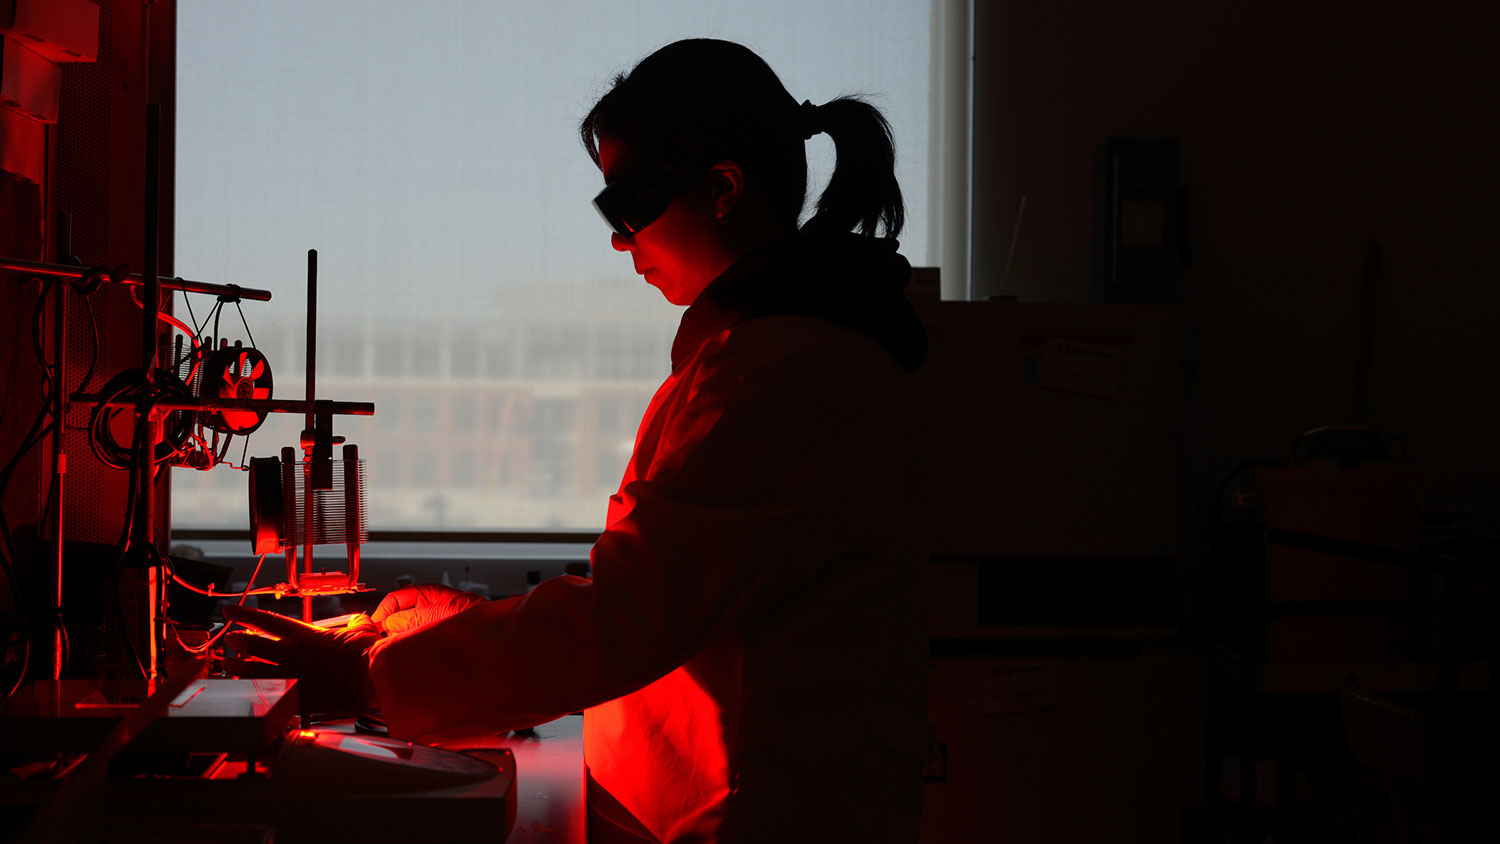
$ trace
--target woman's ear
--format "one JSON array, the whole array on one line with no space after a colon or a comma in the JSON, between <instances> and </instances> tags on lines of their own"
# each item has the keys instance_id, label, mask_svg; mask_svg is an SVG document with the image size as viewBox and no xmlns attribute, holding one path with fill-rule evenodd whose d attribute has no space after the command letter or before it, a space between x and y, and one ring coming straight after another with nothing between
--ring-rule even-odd
<instances>
[{"instance_id":1,"label":"woman's ear","mask_svg":"<svg viewBox=\"0 0 1500 844\"><path fill-rule=\"evenodd\" d=\"M745 179L743 171L736 162L726 160L718 163L711 168L709 175L709 182L714 202L715 216L722 222L732 213L743 197L745 188Z\"/></svg>"}]
</instances>

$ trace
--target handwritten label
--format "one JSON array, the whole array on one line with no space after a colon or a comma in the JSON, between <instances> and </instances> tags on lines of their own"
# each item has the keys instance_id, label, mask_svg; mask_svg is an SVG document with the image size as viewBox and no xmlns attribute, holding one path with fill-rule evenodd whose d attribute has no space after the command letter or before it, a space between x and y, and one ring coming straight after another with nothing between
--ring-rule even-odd
<instances>
[{"instance_id":1,"label":"handwritten label","mask_svg":"<svg viewBox=\"0 0 1500 844\"><path fill-rule=\"evenodd\" d=\"M1007 661L988 663L981 667L981 711L987 715L1015 714L1053 709L1059 707L1059 701L1056 664L1049 661Z\"/></svg>"},{"instance_id":2,"label":"handwritten label","mask_svg":"<svg viewBox=\"0 0 1500 844\"><path fill-rule=\"evenodd\" d=\"M1051 389L1105 398L1115 399L1119 397L1122 352L1116 347L1082 343L1068 339L1053 337L1047 340L1042 358L1038 379L1039 386Z\"/></svg>"}]
</instances>

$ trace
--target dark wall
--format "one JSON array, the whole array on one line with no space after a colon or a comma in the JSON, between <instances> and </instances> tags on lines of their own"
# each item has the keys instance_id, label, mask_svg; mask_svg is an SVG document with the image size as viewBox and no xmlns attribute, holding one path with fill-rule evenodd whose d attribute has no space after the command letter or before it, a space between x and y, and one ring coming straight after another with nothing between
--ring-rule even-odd
<instances>
[{"instance_id":1,"label":"dark wall","mask_svg":"<svg viewBox=\"0 0 1500 844\"><path fill-rule=\"evenodd\" d=\"M1500 122L1495 116L1497 65L1491 42L1500 22L1491 4L1161 0L1011 0L975 4L974 295L1012 294L1033 301L1088 301L1092 268L1094 149L1109 136L1173 137L1181 142L1181 181L1189 189L1192 263L1179 281L1184 332L1187 467L1191 484L1201 493L1243 458L1286 455L1293 436L1317 425L1355 422L1356 353L1367 243L1378 242L1368 422L1410 438L1413 457L1430 468L1429 506L1500 512L1500 438L1495 435L1500 368L1491 338L1500 322L1500 265L1492 248L1500 221ZM1021 196L1027 203L1009 280L1000 282Z\"/></svg>"},{"instance_id":2,"label":"dark wall","mask_svg":"<svg viewBox=\"0 0 1500 844\"><path fill-rule=\"evenodd\" d=\"M144 242L145 127L147 102L163 106L162 219L167 223L160 235L160 274L171 275L172 124L175 52L175 3L165 0L147 6L130 0L109 0L101 4L98 62L69 63L63 67L57 123L48 127L42 142L22 135L13 122L0 123L6 164L38 176L44 209L30 246L20 248L20 229L0 232L0 254L15 253L25 258L59 260L64 249L57 215L68 214L71 249L86 265L112 268L125 262L134 273L143 270ZM71 391L97 391L109 376L140 362L140 312L123 287L111 286L94 291L92 302L99 329L98 347L81 295L68 294L66 387ZM88 408L76 401L66 415L69 429L63 443L68 465L62 501L65 538L114 545L122 533L127 475L98 461L81 432L88 419ZM0 411L0 460L10 460L40 407L42 374L32 356L32 315L41 284L15 284L12 274L0 274L0 380L4 385L4 409ZM23 459L0 504L16 543L21 578L35 585L37 601L51 594L54 558L38 537L55 532L56 519L49 516L45 532L40 524L53 492L52 445L48 439ZM167 481L157 484L157 545L166 546ZM32 677L45 676L52 663L39 637L30 659ZM10 608L9 586L0 586L0 616ZM97 351L98 364L87 384L82 379ZM52 360L51 339L45 347Z\"/></svg>"}]
</instances>

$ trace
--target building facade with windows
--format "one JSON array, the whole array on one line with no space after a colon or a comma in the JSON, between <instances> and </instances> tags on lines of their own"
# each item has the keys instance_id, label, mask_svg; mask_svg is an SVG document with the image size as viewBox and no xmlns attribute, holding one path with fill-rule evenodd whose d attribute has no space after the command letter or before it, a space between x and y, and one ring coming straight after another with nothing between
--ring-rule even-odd
<instances>
[{"instance_id":1,"label":"building facade with windows","mask_svg":"<svg viewBox=\"0 0 1500 844\"><path fill-rule=\"evenodd\" d=\"M452 528L598 528L631 453L636 427L666 373L677 312L666 305L652 315L615 307L604 285L508 286L495 297L499 306L483 312L462 308L440 318L341 320L335 315L319 328L316 385L318 398L374 402L374 417L336 417L333 431L359 446L367 470L370 523L387 529L418 525ZM245 474L221 466L207 473L178 468L174 476L174 523L184 526L240 524L246 517ZM256 327L249 305L245 306L256 343L272 365L278 399L304 394L305 331L285 323ZM268 456L297 443L301 416L273 416L249 438L248 456ZM240 446L230 456L239 464Z\"/></svg>"}]
</instances>

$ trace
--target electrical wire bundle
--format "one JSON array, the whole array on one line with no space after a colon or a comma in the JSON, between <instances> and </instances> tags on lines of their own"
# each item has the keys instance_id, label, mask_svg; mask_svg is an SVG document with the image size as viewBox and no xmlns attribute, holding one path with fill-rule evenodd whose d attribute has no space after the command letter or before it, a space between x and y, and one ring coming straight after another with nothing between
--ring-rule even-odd
<instances>
[{"instance_id":1,"label":"electrical wire bundle","mask_svg":"<svg viewBox=\"0 0 1500 844\"><path fill-rule=\"evenodd\" d=\"M67 648L67 633L59 610L19 562L11 528L0 507L0 564L14 599L23 637L21 664L15 680L7 687L7 697L21 686L30 664L34 638L44 629L56 628ZM16 451L0 470L0 502L14 474L28 453L59 430L62 421L54 417L53 409L58 392L64 390L63 373L47 361L42 341L42 329L47 301L57 281L42 279L31 322L31 343L34 355L43 375L43 400ZM92 378L99 356L99 333L91 297L101 284L101 274L96 271L75 284L75 288L84 298L94 340L90 363L80 386ZM54 485L43 510L38 531L40 535L53 520L61 504Z\"/></svg>"},{"instance_id":2,"label":"electrical wire bundle","mask_svg":"<svg viewBox=\"0 0 1500 844\"><path fill-rule=\"evenodd\" d=\"M236 294L220 295L201 323L193 313L191 299L185 294L183 300L194 323L191 327L171 315L159 314L159 318L182 333L176 339L170 367L157 370L155 400L187 398L271 398L272 376L268 360L257 348ZM163 439L154 452L153 462L206 470L228 462L228 454L235 435L245 438L239 463L233 467L244 471L249 434L258 429L267 415L261 411L174 411L164 426ZM91 419L90 442L101 461L117 468L126 468L134 453L121 447L109 434L109 420L120 408L103 409L108 402L140 397L141 369L119 375L101 390L100 405L96 408L97 424ZM250 346L237 341L232 345L219 333L223 305L234 304ZM191 342L191 348L184 348L183 338ZM213 333L204 335L210 321ZM215 336L220 345L214 349Z\"/></svg>"},{"instance_id":3,"label":"electrical wire bundle","mask_svg":"<svg viewBox=\"0 0 1500 844\"><path fill-rule=\"evenodd\" d=\"M205 397L270 398L270 365L254 345L254 340L236 295L221 295L200 324L193 312L190 298L183 296L194 324L191 328L176 318L163 314L158 317L183 333L175 341L171 370L157 370L155 399ZM171 414L162 431L162 439L153 453L153 466L163 463L207 470L227 462L228 451L235 435L241 435L248 449L248 435L260 426L266 414L249 411L178 411ZM135 449L121 449L108 433L107 403L137 394L142 386L141 369L123 373L101 390L100 400L90 424L90 442L103 463L140 472L135 462ZM173 569L170 557L163 555L147 538L146 549L153 565L161 565L175 584L194 593L217 598L237 598L241 606L250 595L274 593L274 588L254 588L265 556L261 554L243 592L222 592L188 582ZM233 302L251 346L229 345L219 333L223 305ZM226 623L205 642L194 646L184 642L176 624L165 612L161 613L179 646L188 653L199 654L209 651L232 625ZM204 328L212 321L212 335L204 336ZM213 349L213 337L220 337L221 348ZM236 468L245 469L244 454ZM184 350L183 337L192 343Z\"/></svg>"},{"instance_id":4,"label":"electrical wire bundle","mask_svg":"<svg viewBox=\"0 0 1500 844\"><path fill-rule=\"evenodd\" d=\"M116 469L132 470L136 452L132 444L120 443L113 434L114 420L122 413L133 412L117 405L122 401L149 406L162 401L210 397L233 398L270 398L271 374L268 361L256 347L236 297L221 296L203 322L213 321L214 331L218 331L220 313L225 302L234 302L251 345L225 344L218 349L211 349L212 337L203 336L203 325L190 326L168 314L159 314L159 319L181 332L169 367L156 369L153 389L148 395L141 367L118 372L101 388L86 427L90 448L101 462ZM165 464L207 470L226 462L234 435L246 436L260 426L266 414L253 411L198 411L172 411L152 457L153 466ZM96 323L94 359L82 384L91 379L98 352L98 332ZM130 289L137 306L143 306L134 287ZM191 342L191 348L183 349L183 336ZM35 346L40 360L42 355L39 339ZM243 453L237 469L246 468ZM192 302L183 296L191 314Z\"/></svg>"},{"instance_id":5,"label":"electrical wire bundle","mask_svg":"<svg viewBox=\"0 0 1500 844\"><path fill-rule=\"evenodd\" d=\"M231 294L221 295L203 321L190 326L163 312L157 317L182 333L175 341L170 367L157 368L149 391L142 367L117 373L99 390L86 427L66 425L67 429L86 431L91 450L102 463L131 473L128 489L138 489L140 471L158 472L162 463L206 470L225 463L234 435L244 436L258 428L266 414L249 411L171 411L163 426L162 441L155 446L149 468L138 465L139 445L152 435L147 414L138 411L164 401L207 397L270 398L271 375L268 362L257 349L239 304L238 290L231 286ZM85 305L93 338L89 367L72 391L66 389L64 372L47 360L41 333L48 299L58 281L39 276L41 286L31 321L32 349L43 375L43 402L16 451L0 470L0 500L25 456L50 436L60 435L73 395L93 379L100 353L99 327L92 300L104 277L127 278L128 267L97 269L70 283ZM23 640L20 666L13 681L4 685L7 698L25 682L37 636L56 627L63 645L62 664L69 662L68 634L59 608L20 562L10 526L0 510L0 565L15 600ZM114 612L132 662L144 677L147 671L125 628L117 578L132 544L136 496L128 495L124 522L109 582ZM212 320L214 336L218 336L221 312L226 303L234 303L251 346L226 344L215 350L202 329ZM244 597L274 590L253 588L262 557L243 592L223 593L190 584L175 573L147 536L137 542L154 565L161 564L181 587L213 597ZM60 513L59 484L52 484L38 526L38 536L44 535ZM128 444L116 439L114 422L123 411L136 417ZM209 649L228 628L227 624L202 646L183 648L195 653ZM64 398L62 419L53 414L60 391ZM130 288L133 301L144 310L138 290ZM134 411L117 405L123 401L136 405ZM243 452L238 469L246 468ZM191 316L191 300L183 296ZM183 337L192 343L185 350Z\"/></svg>"},{"instance_id":6,"label":"electrical wire bundle","mask_svg":"<svg viewBox=\"0 0 1500 844\"><path fill-rule=\"evenodd\" d=\"M255 567L244 590L240 592L216 592L211 585L207 589L190 583L177 574L171 567L170 558L161 558L174 582L185 589L204 596L223 598L238 598L238 605L243 606L246 598L252 595L273 594L277 591L274 587L254 588L254 583L257 578L266 554L258 555ZM168 623L179 646L189 653L198 654L208 652L229 629L233 623L227 622L207 640L199 645L190 645L183 641L175 623L168 619Z\"/></svg>"}]
</instances>

